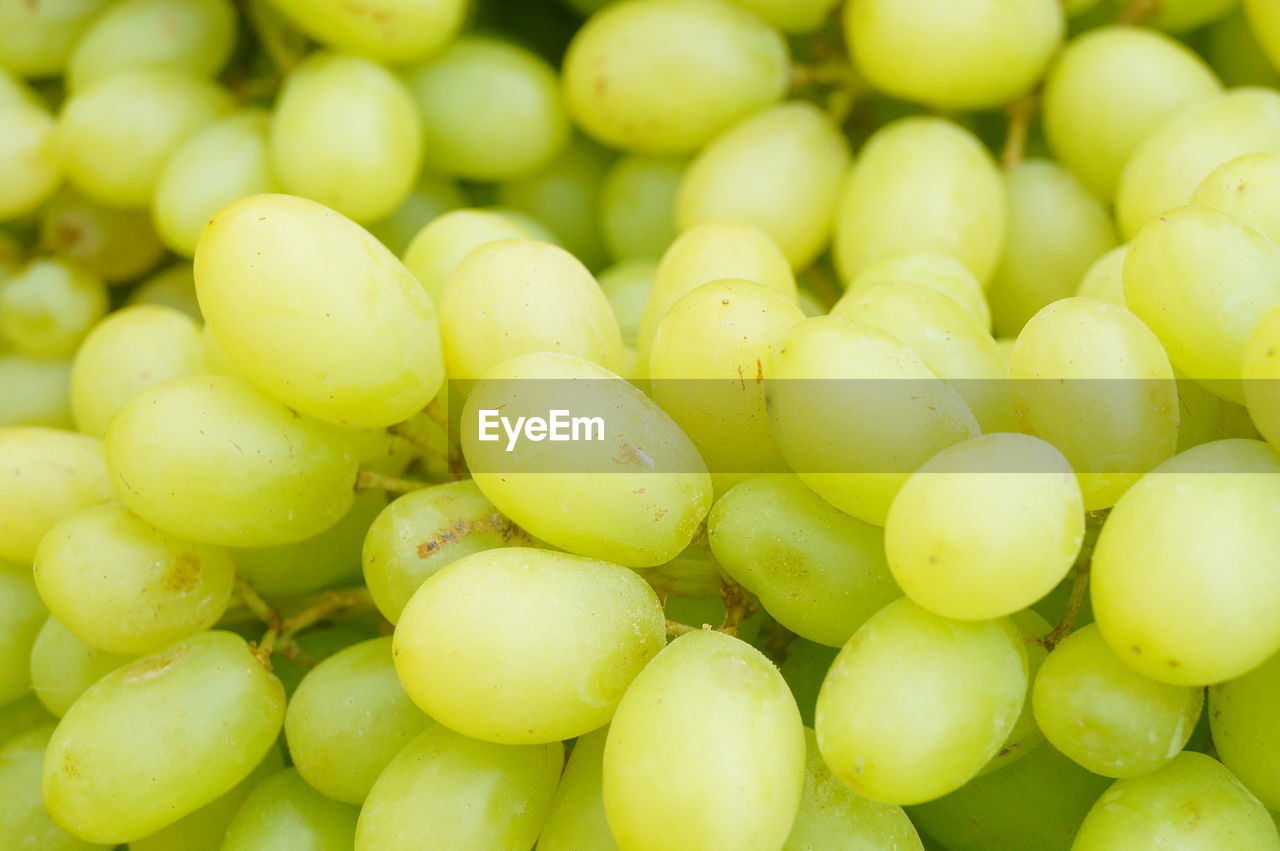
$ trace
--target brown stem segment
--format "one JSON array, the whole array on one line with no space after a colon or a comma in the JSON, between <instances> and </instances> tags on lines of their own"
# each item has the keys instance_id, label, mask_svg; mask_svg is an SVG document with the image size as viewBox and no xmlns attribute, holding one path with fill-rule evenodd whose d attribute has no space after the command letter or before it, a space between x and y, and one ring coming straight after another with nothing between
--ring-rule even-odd
<instances>
[{"instance_id":1,"label":"brown stem segment","mask_svg":"<svg viewBox=\"0 0 1280 851\"><path fill-rule=\"evenodd\" d=\"M378 489L391 493L402 494L426 488L431 486L430 482L404 479L385 475L372 470L362 469L358 471L355 483L356 492Z\"/></svg>"},{"instance_id":2,"label":"brown stem segment","mask_svg":"<svg viewBox=\"0 0 1280 851\"><path fill-rule=\"evenodd\" d=\"M1118 19L1119 24L1140 25L1159 12L1163 4L1163 0L1128 0Z\"/></svg>"},{"instance_id":3,"label":"brown stem segment","mask_svg":"<svg viewBox=\"0 0 1280 851\"><path fill-rule=\"evenodd\" d=\"M744 591L737 583L727 580L721 589L721 596L726 608L724 621L720 628L721 632L735 636L739 635L741 625L748 613L749 602Z\"/></svg>"},{"instance_id":4,"label":"brown stem segment","mask_svg":"<svg viewBox=\"0 0 1280 851\"><path fill-rule=\"evenodd\" d=\"M1057 625L1038 641L1050 652L1064 639L1074 631L1088 591L1090 571L1090 560L1083 560L1076 563L1072 570L1072 582L1066 607Z\"/></svg>"},{"instance_id":5,"label":"brown stem segment","mask_svg":"<svg viewBox=\"0 0 1280 851\"><path fill-rule=\"evenodd\" d=\"M1010 103L1006 108L1008 119L1008 127L1000 162L1007 168L1021 163L1024 157L1032 119L1037 107L1036 95L1030 94Z\"/></svg>"},{"instance_id":6,"label":"brown stem segment","mask_svg":"<svg viewBox=\"0 0 1280 851\"><path fill-rule=\"evenodd\" d=\"M669 636L677 636L692 632L699 631L699 628L668 619L666 622L666 631Z\"/></svg>"},{"instance_id":7,"label":"brown stem segment","mask_svg":"<svg viewBox=\"0 0 1280 851\"><path fill-rule=\"evenodd\" d=\"M374 608L373 600L367 588L362 587L343 591L329 591L318 601L309 607L283 620L280 624L280 635L286 639L290 639L298 633L339 613L352 614L368 611Z\"/></svg>"}]
</instances>

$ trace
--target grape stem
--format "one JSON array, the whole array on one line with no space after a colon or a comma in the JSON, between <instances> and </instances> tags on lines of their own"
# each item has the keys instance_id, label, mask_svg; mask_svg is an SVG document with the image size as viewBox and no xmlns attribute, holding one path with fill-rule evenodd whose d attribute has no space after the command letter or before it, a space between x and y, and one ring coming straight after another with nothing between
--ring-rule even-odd
<instances>
[{"instance_id":1,"label":"grape stem","mask_svg":"<svg viewBox=\"0 0 1280 851\"><path fill-rule=\"evenodd\" d=\"M1020 164L1024 158L1031 122L1037 108L1036 94L1031 93L1007 105L1008 126L1001 158L1001 164L1007 168Z\"/></svg>"},{"instance_id":2,"label":"grape stem","mask_svg":"<svg viewBox=\"0 0 1280 851\"><path fill-rule=\"evenodd\" d=\"M249 644L255 658L269 671L272 667L271 656L278 651L282 657L309 667L315 664L294 641L294 636L316 624L337 614L355 614L373 609L374 605L367 588L362 587L341 591L329 591L305 608L287 618L282 616L243 576L237 575L234 586L235 593L255 617L268 627L261 640Z\"/></svg>"},{"instance_id":3,"label":"grape stem","mask_svg":"<svg viewBox=\"0 0 1280 851\"><path fill-rule=\"evenodd\" d=\"M725 606L725 614L724 621L718 630L729 635L739 636L742 621L758 607L748 597L742 587L726 576L721 589L721 597Z\"/></svg>"},{"instance_id":4,"label":"grape stem","mask_svg":"<svg viewBox=\"0 0 1280 851\"><path fill-rule=\"evenodd\" d=\"M360 469L357 475L354 487L357 492L378 489L386 491L390 493L403 494L430 487L432 483L414 480L403 479L382 474L372 470Z\"/></svg>"},{"instance_id":5,"label":"grape stem","mask_svg":"<svg viewBox=\"0 0 1280 851\"><path fill-rule=\"evenodd\" d=\"M666 621L666 631L669 636L677 636L692 632L700 631L700 628L692 626L668 619ZM705 624L703 628L709 628Z\"/></svg>"},{"instance_id":6,"label":"grape stem","mask_svg":"<svg viewBox=\"0 0 1280 851\"><path fill-rule=\"evenodd\" d=\"M283 620L279 630L281 638L286 640L324 620L328 619L338 614L356 614L374 609L373 600L367 588L360 587L341 591L327 591L321 599L309 607Z\"/></svg>"},{"instance_id":7,"label":"grape stem","mask_svg":"<svg viewBox=\"0 0 1280 851\"><path fill-rule=\"evenodd\" d=\"M1118 20L1121 24L1140 25L1159 12L1164 0L1129 0L1122 10Z\"/></svg>"},{"instance_id":8,"label":"grape stem","mask_svg":"<svg viewBox=\"0 0 1280 851\"><path fill-rule=\"evenodd\" d=\"M302 53L287 44L288 38L287 24L282 15L265 7L263 0L247 0L245 5L247 18L251 28L269 59L280 75L286 76L294 69Z\"/></svg>"},{"instance_id":9,"label":"grape stem","mask_svg":"<svg viewBox=\"0 0 1280 851\"><path fill-rule=\"evenodd\" d=\"M244 577L237 574L234 585L235 593L255 617L256 617L269 627L260 642L250 643L250 650L264 668L271 671L271 658L276 642L280 635L283 621L275 608L260 595L257 591Z\"/></svg>"},{"instance_id":10,"label":"grape stem","mask_svg":"<svg viewBox=\"0 0 1280 851\"><path fill-rule=\"evenodd\" d=\"M1089 587L1090 561L1086 559L1077 562L1072 569L1072 581L1066 607L1059 621L1051 631L1038 641L1047 651L1051 651L1075 629Z\"/></svg>"}]
</instances>

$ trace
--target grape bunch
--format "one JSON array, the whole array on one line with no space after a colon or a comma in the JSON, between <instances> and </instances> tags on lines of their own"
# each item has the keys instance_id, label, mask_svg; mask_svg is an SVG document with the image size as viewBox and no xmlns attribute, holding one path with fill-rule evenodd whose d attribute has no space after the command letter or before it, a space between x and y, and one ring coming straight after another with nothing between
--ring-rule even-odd
<instances>
[{"instance_id":1,"label":"grape bunch","mask_svg":"<svg viewBox=\"0 0 1280 851\"><path fill-rule=\"evenodd\" d=\"M0 851L423 851L1280 851L1280 0L0 0Z\"/></svg>"}]
</instances>

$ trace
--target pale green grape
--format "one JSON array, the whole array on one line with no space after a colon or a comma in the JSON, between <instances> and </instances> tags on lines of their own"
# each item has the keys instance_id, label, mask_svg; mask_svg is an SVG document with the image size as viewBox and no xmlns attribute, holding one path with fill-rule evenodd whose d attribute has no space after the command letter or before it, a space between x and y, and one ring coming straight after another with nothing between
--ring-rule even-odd
<instances>
[{"instance_id":1,"label":"pale green grape","mask_svg":"<svg viewBox=\"0 0 1280 851\"><path fill-rule=\"evenodd\" d=\"M607 727L577 738L539 836L537 847L540 851L615 851L617 847L608 824L603 801L603 757L608 731Z\"/></svg>"},{"instance_id":2,"label":"pale green grape","mask_svg":"<svg viewBox=\"0 0 1280 851\"><path fill-rule=\"evenodd\" d=\"M103 435L111 418L120 407L142 389L172 378L204 372L200 329L187 315L171 308L154 305L139 305L116 311L94 327L76 353L71 372L70 401L77 428L82 432L96 436Z\"/></svg>"},{"instance_id":3,"label":"pale green grape","mask_svg":"<svg viewBox=\"0 0 1280 851\"><path fill-rule=\"evenodd\" d=\"M1242 0L1248 23L1254 37L1273 66L1280 68L1280 6L1272 0Z\"/></svg>"},{"instance_id":4,"label":"pale green grape","mask_svg":"<svg viewBox=\"0 0 1280 851\"><path fill-rule=\"evenodd\" d=\"M1183 33L1200 28L1223 17L1237 6L1240 0L1163 0L1152 16L1146 21L1151 25L1174 33Z\"/></svg>"},{"instance_id":5,"label":"pale green grape","mask_svg":"<svg viewBox=\"0 0 1280 851\"><path fill-rule=\"evenodd\" d=\"M110 284L131 280L146 273L159 263L165 250L153 228L147 212L104 206L67 188L55 196L41 214L40 245L48 251L69 260L98 275Z\"/></svg>"},{"instance_id":6,"label":"pale green grape","mask_svg":"<svg viewBox=\"0 0 1280 851\"><path fill-rule=\"evenodd\" d=\"M468 6L467 0L364 0L358 4L336 0L271 0L272 3L312 37L335 48L385 62L402 63L423 59L439 50L454 37L464 20Z\"/></svg>"},{"instance_id":7,"label":"pale green grape","mask_svg":"<svg viewBox=\"0 0 1280 851\"><path fill-rule=\"evenodd\" d=\"M110 77L70 97L63 108L57 130L64 170L71 185L94 201L131 210L149 207L164 165L190 136L231 109L231 97L208 80L173 71L127 71Z\"/></svg>"},{"instance_id":8,"label":"pale green grape","mask_svg":"<svg viewBox=\"0 0 1280 851\"><path fill-rule=\"evenodd\" d=\"M848 284L848 291L852 292L878 284L901 282L913 283L939 291L955 301L969 313L983 330L991 328L991 312L986 300L983 285L963 263L950 255L935 251L916 251L891 256L865 266Z\"/></svg>"},{"instance_id":9,"label":"pale green grape","mask_svg":"<svg viewBox=\"0 0 1280 851\"><path fill-rule=\"evenodd\" d=\"M690 163L682 179L676 205L676 224L681 231L705 222L731 220L755 224L771 236L796 270L808 267L827 245L842 181L850 161L849 145L835 123L813 104L793 100L755 114L733 126L706 145Z\"/></svg>"},{"instance_id":10,"label":"pale green grape","mask_svg":"<svg viewBox=\"0 0 1280 851\"><path fill-rule=\"evenodd\" d=\"M621 157L610 168L600 187L599 206L601 237L611 255L618 260L660 257L676 236L675 223L676 198L688 163L684 158L632 154Z\"/></svg>"},{"instance_id":11,"label":"pale green grape","mask_svg":"<svg viewBox=\"0 0 1280 851\"><path fill-rule=\"evenodd\" d=\"M0 705L17 700L27 694L32 686L30 667L31 650L47 613L26 569L0 562L0 628Z\"/></svg>"},{"instance_id":12,"label":"pale green grape","mask_svg":"<svg viewBox=\"0 0 1280 851\"><path fill-rule=\"evenodd\" d=\"M52 115L40 104L18 101L0 104L0 220L20 218L33 212L54 193L62 179L62 171L55 135L55 121Z\"/></svg>"},{"instance_id":13,"label":"pale green grape","mask_svg":"<svg viewBox=\"0 0 1280 851\"><path fill-rule=\"evenodd\" d=\"M136 655L154 652L214 625L227 608L235 578L235 565L226 549L183 541L153 527L117 504L88 507L60 521L42 540L34 561L35 583L52 614L75 635L95 647L114 653Z\"/></svg>"},{"instance_id":14,"label":"pale green grape","mask_svg":"<svg viewBox=\"0 0 1280 851\"><path fill-rule=\"evenodd\" d=\"M1027 659L1020 632L1008 619L974 622L953 621L930 613L905 597L889 604L859 628L832 665L819 695L814 723L822 756L834 774L855 791L873 800L914 805L953 792L978 773L1006 741L1017 720L1027 686Z\"/></svg>"},{"instance_id":15,"label":"pale green grape","mask_svg":"<svg viewBox=\"0 0 1280 851\"><path fill-rule=\"evenodd\" d=\"M1243 155L1222 165L1209 174L1198 186L1192 198L1194 204L1224 212L1260 231L1274 243L1280 240L1280 206L1275 197L1280 188L1280 155L1269 153Z\"/></svg>"},{"instance_id":16,"label":"pale green grape","mask_svg":"<svg viewBox=\"0 0 1280 851\"><path fill-rule=\"evenodd\" d=\"M22 76L39 77L55 75L62 72L79 38L101 12L111 4L112 0L43 0L34 4L26 0L0 0L0 66Z\"/></svg>"},{"instance_id":17,"label":"pale green grape","mask_svg":"<svg viewBox=\"0 0 1280 851\"><path fill-rule=\"evenodd\" d=\"M404 263L435 301L443 297L448 280L459 265L471 252L482 245L500 240L529 239L533 237L525 228L502 213L490 210L466 208L446 212L426 224L412 239L403 255Z\"/></svg>"},{"instance_id":18,"label":"pale green grape","mask_svg":"<svg viewBox=\"0 0 1280 851\"><path fill-rule=\"evenodd\" d=\"M1274 720L1275 707L1280 704L1280 655L1276 655L1247 674L1209 689L1208 715L1212 729L1213 743L1220 759L1269 809L1280 810L1280 738Z\"/></svg>"},{"instance_id":19,"label":"pale green grape","mask_svg":"<svg viewBox=\"0 0 1280 851\"><path fill-rule=\"evenodd\" d=\"M772 25L788 33L807 33L819 28L833 8L838 4L838 0L732 0L735 4L751 10Z\"/></svg>"},{"instance_id":20,"label":"pale green grape","mask_svg":"<svg viewBox=\"0 0 1280 851\"><path fill-rule=\"evenodd\" d=\"M561 742L523 746L501 745L466 738L441 725L431 725L399 752L378 779L361 810L355 844L356 851L454 851L458 849L527 849L532 847L548 811L565 760Z\"/></svg>"},{"instance_id":21,"label":"pale green grape","mask_svg":"<svg viewBox=\"0 0 1280 851\"><path fill-rule=\"evenodd\" d=\"M168 247L185 256L193 256L203 227L225 206L245 196L274 191L275 180L269 160L267 133L269 117L259 109L234 114L200 130L176 151L161 171L152 202L153 218L160 236Z\"/></svg>"},{"instance_id":22,"label":"pale green grape","mask_svg":"<svg viewBox=\"0 0 1280 851\"><path fill-rule=\"evenodd\" d=\"M379 427L402 421L423 409L438 392L444 378L435 308L431 298L399 261L369 234L349 220L315 202L280 194L244 198L221 211L204 231L197 251L195 273L200 305L217 340L239 369L266 392L305 414L344 424Z\"/></svg>"},{"instance_id":23,"label":"pale green grape","mask_svg":"<svg viewBox=\"0 0 1280 851\"><path fill-rule=\"evenodd\" d=\"M1257 666L1280 648L1280 623L1273 615L1280 602L1280 580L1269 560L1280 545L1280 527L1275 521L1280 504L1280 459L1265 444L1240 439L1204 444L1174 457L1143 477L1119 500L1103 527L1093 556L1091 595L1096 622L1114 653L1137 671L1159 681L1182 685L1202 685L1229 680Z\"/></svg>"},{"instance_id":24,"label":"pale green grape","mask_svg":"<svg viewBox=\"0 0 1280 851\"><path fill-rule=\"evenodd\" d=\"M1124 290L1123 270L1129 246L1125 243L1110 250L1092 263L1081 278L1074 294L1075 296L1095 299L1122 307L1126 306Z\"/></svg>"},{"instance_id":25,"label":"pale green grape","mask_svg":"<svg viewBox=\"0 0 1280 851\"><path fill-rule=\"evenodd\" d=\"M468 206L468 200L461 188L451 181L425 173L397 209L387 217L368 226L369 231L398 256L404 256L413 239L426 225L447 212Z\"/></svg>"},{"instance_id":26,"label":"pale green grape","mask_svg":"<svg viewBox=\"0 0 1280 851\"><path fill-rule=\"evenodd\" d=\"M1092 30L1070 41L1048 73L1043 94L1043 119L1046 138L1060 161L1100 198L1113 198L1126 163L1147 136L1169 116L1187 104L1220 91L1220 85L1212 70L1189 48L1174 39L1148 29L1114 25Z\"/></svg>"},{"instance_id":27,"label":"pale green grape","mask_svg":"<svg viewBox=\"0 0 1280 851\"><path fill-rule=\"evenodd\" d=\"M623 342L628 349L628 354L634 356L634 346L638 338L639 330L657 272L657 262L649 259L623 260L602 271L598 277L598 282L608 301L618 322Z\"/></svg>"},{"instance_id":28,"label":"pale green grape","mask_svg":"<svg viewBox=\"0 0 1280 851\"><path fill-rule=\"evenodd\" d=\"M1280 838L1268 812L1221 763L1201 753L1184 752L1158 771L1135 778L1119 780L1106 790L1085 817L1071 851L1113 851L1118 848L1183 848L1210 851L1273 851L1280 848Z\"/></svg>"},{"instance_id":29,"label":"pale green grape","mask_svg":"<svg viewBox=\"0 0 1280 851\"><path fill-rule=\"evenodd\" d=\"M784 842L799 808L804 780L805 740L799 713L782 677L770 661L745 642L719 632L699 630L677 637L651 662L629 688L610 727L604 753L603 790L609 825L620 849L777 849Z\"/></svg>"},{"instance_id":30,"label":"pale green grape","mask_svg":"<svg viewBox=\"0 0 1280 851\"><path fill-rule=\"evenodd\" d=\"M59 360L53 361L13 354L0 355L0 397L6 402L0 409L0 428L23 425L71 429L72 425L69 388L70 384L71 362Z\"/></svg>"},{"instance_id":31,"label":"pale green grape","mask_svg":"<svg viewBox=\"0 0 1280 851\"><path fill-rule=\"evenodd\" d=\"M0 285L0 340L19 353L34 357L54 359L71 357L93 325L108 312L108 295L100 278L74 263L55 258L42 258L34 260Z\"/></svg>"},{"instance_id":32,"label":"pale green grape","mask_svg":"<svg viewBox=\"0 0 1280 851\"><path fill-rule=\"evenodd\" d=\"M1022 636L1028 659L1028 672L1027 687L1020 713L1009 735L998 751L979 772L978 777L1004 768L1028 754L1044 741L1045 737L1036 722L1032 705L1032 692L1036 676L1048 653L1040 639L1052 631L1053 626L1034 610L1029 608L1012 614L1009 618Z\"/></svg>"},{"instance_id":33,"label":"pale green grape","mask_svg":"<svg viewBox=\"0 0 1280 851\"><path fill-rule=\"evenodd\" d=\"M1226 84L1232 86L1255 85L1276 87L1280 82L1280 74L1272 65L1251 30L1244 8L1241 7L1225 16L1208 29L1206 51L1207 58Z\"/></svg>"},{"instance_id":34,"label":"pale green grape","mask_svg":"<svg viewBox=\"0 0 1280 851\"><path fill-rule=\"evenodd\" d=\"M1039 79L1065 34L1062 6L1057 0L973 0L963 3L935 0L848 0L843 20L846 42L858 68L873 86L891 95L945 109L969 109L999 106L1026 92Z\"/></svg>"},{"instance_id":35,"label":"pale green grape","mask_svg":"<svg viewBox=\"0 0 1280 851\"><path fill-rule=\"evenodd\" d=\"M284 191L320 202L359 222L374 222L392 213L408 195L417 179L423 158L423 127L414 100L405 84L388 70L370 60L317 51L291 71L272 112L269 145L271 167Z\"/></svg>"},{"instance_id":36,"label":"pale green grape","mask_svg":"<svg viewBox=\"0 0 1280 851\"><path fill-rule=\"evenodd\" d=\"M164 531L196 541L232 546L273 546L311 538L337 522L351 507L356 464L348 445L323 424L300 418L293 411L263 396L242 380L227 376L195 376L171 380L139 392L119 410L108 428L105 443L111 479L123 504Z\"/></svg>"},{"instance_id":37,"label":"pale green grape","mask_svg":"<svg viewBox=\"0 0 1280 851\"><path fill-rule=\"evenodd\" d=\"M1250 421L1250 415L1247 410L1212 393L1175 370L1178 388L1179 424L1178 451L1182 452L1195 446L1212 441L1231 438L1256 439L1260 436ZM1265 385L1259 382L1246 382L1246 393ZM1263 327L1265 323L1260 323L1259 328Z\"/></svg>"},{"instance_id":38,"label":"pale green grape","mask_svg":"<svg viewBox=\"0 0 1280 851\"><path fill-rule=\"evenodd\" d=\"M914 117L893 122L879 129L861 150L842 192L833 233L834 258L842 279L851 280L873 262L907 252L936 251L950 255L963 262L980 281L987 282L997 266L1005 236L1007 204L999 173L991 156L976 137L959 126L940 118Z\"/></svg>"},{"instance_id":39,"label":"pale green grape","mask_svg":"<svg viewBox=\"0 0 1280 851\"><path fill-rule=\"evenodd\" d=\"M41 790L41 768L47 746L54 731L52 724L32 730L8 742L0 751L0 846L13 849L28 848L44 851L86 851L111 847L87 842L67 832L51 820L44 807Z\"/></svg>"},{"instance_id":40,"label":"pale green grape","mask_svg":"<svg viewBox=\"0 0 1280 851\"><path fill-rule=\"evenodd\" d=\"M128 305L153 305L170 308L181 312L196 320L202 321L195 289L192 264L186 262L177 262L143 280L130 294L127 300Z\"/></svg>"},{"instance_id":41,"label":"pale green grape","mask_svg":"<svg viewBox=\"0 0 1280 851\"><path fill-rule=\"evenodd\" d=\"M226 63L234 49L236 20L235 11L228 0L123 0L109 7L106 12L95 20L75 46L66 70L68 88L80 91L96 82L123 71L148 69L183 72L213 77Z\"/></svg>"},{"instance_id":42,"label":"pale green grape","mask_svg":"<svg viewBox=\"0 0 1280 851\"><path fill-rule=\"evenodd\" d=\"M313 851L348 851L353 847L359 808L329 799L307 784L296 769L287 768L266 779L250 792L228 826L222 847L223 851L292 851L303 848Z\"/></svg>"},{"instance_id":43,"label":"pale green grape","mask_svg":"<svg viewBox=\"0 0 1280 851\"><path fill-rule=\"evenodd\" d=\"M31 679L36 696L49 711L59 717L63 716L82 693L108 673L132 661L130 657L97 649L81 640L53 617L48 617L31 647Z\"/></svg>"},{"instance_id":44,"label":"pale green grape","mask_svg":"<svg viewBox=\"0 0 1280 851\"><path fill-rule=\"evenodd\" d=\"M759 477L739 484L718 500L707 521L708 538L719 564L737 582L757 596L766 610L784 626L809 640L839 647L875 612L902 594L887 568L882 530L835 510L794 477Z\"/></svg>"},{"instance_id":45,"label":"pale green grape","mask_svg":"<svg viewBox=\"0 0 1280 851\"><path fill-rule=\"evenodd\" d=\"M1243 387L1249 413L1259 432L1274 446L1280 446L1280 305L1266 313L1253 330L1245 347L1242 362Z\"/></svg>"},{"instance_id":46,"label":"pale green grape","mask_svg":"<svg viewBox=\"0 0 1280 851\"><path fill-rule=\"evenodd\" d=\"M582 128L602 142L625 150L648 153L690 153L729 125L781 98L787 86L789 50L781 35L752 14L720 0L627 0L612 4L590 18L571 40L563 65L563 79L569 110Z\"/></svg>"},{"instance_id":47,"label":"pale green grape","mask_svg":"<svg viewBox=\"0 0 1280 851\"><path fill-rule=\"evenodd\" d=\"M45 724L56 723L57 718L47 711L34 694L29 693L24 697L0 705L0 748L20 735Z\"/></svg>"}]
</instances>

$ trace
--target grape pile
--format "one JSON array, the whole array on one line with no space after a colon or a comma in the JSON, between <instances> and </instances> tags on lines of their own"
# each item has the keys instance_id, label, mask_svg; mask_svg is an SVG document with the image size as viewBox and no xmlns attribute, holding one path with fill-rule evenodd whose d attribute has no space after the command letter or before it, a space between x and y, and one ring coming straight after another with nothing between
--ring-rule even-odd
<instances>
[{"instance_id":1,"label":"grape pile","mask_svg":"<svg viewBox=\"0 0 1280 851\"><path fill-rule=\"evenodd\" d=\"M1280 851L1280 0L0 0L0 851L487 851Z\"/></svg>"}]
</instances>

